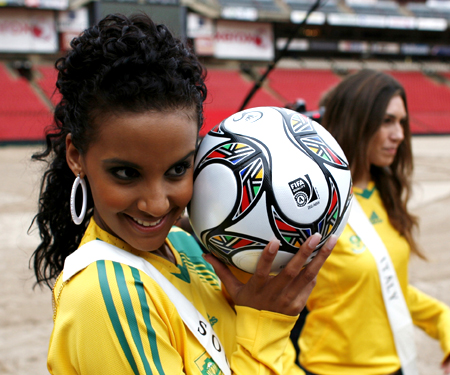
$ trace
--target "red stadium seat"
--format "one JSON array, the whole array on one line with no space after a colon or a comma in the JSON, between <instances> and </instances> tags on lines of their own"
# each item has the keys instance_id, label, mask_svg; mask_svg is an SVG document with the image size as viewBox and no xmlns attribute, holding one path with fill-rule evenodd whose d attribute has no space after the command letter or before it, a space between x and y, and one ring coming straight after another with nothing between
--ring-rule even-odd
<instances>
[{"instance_id":1,"label":"red stadium seat","mask_svg":"<svg viewBox=\"0 0 450 375\"><path fill-rule=\"evenodd\" d=\"M40 98L28 81L23 78L16 78L10 74L4 65L0 63L0 87L5 88L0 91L0 142L11 141L31 141L42 140L44 136L44 128L52 123L51 110L46 102ZM300 98L306 100L307 110L314 110L318 108L320 97L341 80L331 70L307 69L276 69L268 77L263 88L259 89L247 106L247 108L259 106L276 106L283 107L288 103L292 103ZM450 134L450 89L447 85L434 82L420 72L388 71L404 85L407 92L412 130L413 134ZM208 72L206 83L209 92L204 107L205 120L201 133L201 137L224 119L238 111L253 86L253 82L246 80L237 70L217 69L210 68ZM60 93L55 93L56 71L52 66L37 66L40 75L37 79L37 83L54 105L59 101Z\"/></svg>"},{"instance_id":2,"label":"red stadium seat","mask_svg":"<svg viewBox=\"0 0 450 375\"><path fill-rule=\"evenodd\" d=\"M0 63L0 87L3 87L0 91L0 142L15 142L38 141L44 139L44 130L47 125L51 124L51 111L39 97L27 80L23 78L15 78L9 73L4 65Z\"/></svg>"},{"instance_id":3,"label":"red stadium seat","mask_svg":"<svg viewBox=\"0 0 450 375\"><path fill-rule=\"evenodd\" d=\"M205 102L204 108L205 120L203 127L201 131L201 136L205 135L208 131L223 120L239 110L247 95L253 87L253 83L245 80L241 76L238 71L228 70L223 70L209 69L207 76L206 83L208 90L208 96ZM284 106L284 104L262 88L260 88L247 106L247 108L261 106Z\"/></svg>"},{"instance_id":4,"label":"red stadium seat","mask_svg":"<svg viewBox=\"0 0 450 375\"><path fill-rule=\"evenodd\" d=\"M450 132L450 88L446 85L437 83L418 71L409 72L399 71L389 71L388 73L395 77L404 86L407 96L411 122L411 126L413 134L441 134Z\"/></svg>"},{"instance_id":5,"label":"red stadium seat","mask_svg":"<svg viewBox=\"0 0 450 375\"><path fill-rule=\"evenodd\" d=\"M293 103L299 98L304 99L308 110L314 110L318 109L320 98L326 91L340 82L340 78L334 74L331 70L317 70L309 69L305 70L299 69L276 69L270 73L268 78L270 87L289 102Z\"/></svg>"},{"instance_id":6,"label":"red stadium seat","mask_svg":"<svg viewBox=\"0 0 450 375\"><path fill-rule=\"evenodd\" d=\"M37 81L39 85L42 89L48 98L52 101L53 105L56 105L60 100L61 96L59 92L54 90L56 89L57 70L52 66L38 66L37 69L41 76Z\"/></svg>"}]
</instances>

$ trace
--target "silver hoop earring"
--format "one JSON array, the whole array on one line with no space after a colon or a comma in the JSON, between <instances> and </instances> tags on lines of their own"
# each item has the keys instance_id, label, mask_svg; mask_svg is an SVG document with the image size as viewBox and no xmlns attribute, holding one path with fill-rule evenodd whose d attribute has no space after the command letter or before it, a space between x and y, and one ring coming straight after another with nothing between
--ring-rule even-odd
<instances>
[{"instance_id":1,"label":"silver hoop earring","mask_svg":"<svg viewBox=\"0 0 450 375\"><path fill-rule=\"evenodd\" d=\"M73 184L71 192L70 201L70 209L73 222L77 225L80 225L83 221L85 217L87 206L87 188L84 179L80 178L79 173ZM77 216L75 205L75 200L77 188L81 184L82 190L82 209L80 215L81 216Z\"/></svg>"}]
</instances>

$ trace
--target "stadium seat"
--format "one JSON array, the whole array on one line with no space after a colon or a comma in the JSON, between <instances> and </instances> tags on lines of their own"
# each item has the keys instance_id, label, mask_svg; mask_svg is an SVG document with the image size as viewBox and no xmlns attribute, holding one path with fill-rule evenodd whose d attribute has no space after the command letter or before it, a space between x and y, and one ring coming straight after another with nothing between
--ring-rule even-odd
<instances>
[{"instance_id":1,"label":"stadium seat","mask_svg":"<svg viewBox=\"0 0 450 375\"><path fill-rule=\"evenodd\" d=\"M399 6L396 2L390 1L381 1L379 2L372 3L363 4L365 3L347 5L353 12L357 14L375 15L390 16L401 16L403 15L400 10Z\"/></svg>"},{"instance_id":2,"label":"stadium seat","mask_svg":"<svg viewBox=\"0 0 450 375\"><path fill-rule=\"evenodd\" d=\"M205 120L204 125L201 131L202 136L212 128L223 120L239 110L247 95L253 87L253 83L242 78L239 72L231 70L219 69L209 69L206 81L208 92L208 96L205 102L204 109ZM264 88L260 88L247 105L247 108L261 106L284 106L285 104L270 94Z\"/></svg>"},{"instance_id":3,"label":"stadium seat","mask_svg":"<svg viewBox=\"0 0 450 375\"><path fill-rule=\"evenodd\" d=\"M3 87L0 91L0 142L18 142L39 141L44 139L44 130L47 125L51 124L51 111L39 97L27 80L23 78L16 78L11 75L3 63L0 63L0 87Z\"/></svg>"},{"instance_id":4,"label":"stadium seat","mask_svg":"<svg viewBox=\"0 0 450 375\"><path fill-rule=\"evenodd\" d=\"M304 70L296 69L276 69L270 73L268 79L270 87L288 102L292 103L300 98L306 101L306 110L318 110L320 97L329 89L340 82L340 78L334 74L331 70L320 70L308 69Z\"/></svg>"},{"instance_id":5,"label":"stadium seat","mask_svg":"<svg viewBox=\"0 0 450 375\"><path fill-rule=\"evenodd\" d=\"M450 9L443 7L439 8L431 7L424 3L407 3L406 7L415 17L434 18L445 18L450 21Z\"/></svg>"},{"instance_id":6,"label":"stadium seat","mask_svg":"<svg viewBox=\"0 0 450 375\"><path fill-rule=\"evenodd\" d=\"M286 4L293 10L304 11L308 11L315 2L315 0L285 0ZM330 13L341 13L341 10L337 4L335 0L329 0L322 5L317 11L327 14Z\"/></svg>"},{"instance_id":7,"label":"stadium seat","mask_svg":"<svg viewBox=\"0 0 450 375\"><path fill-rule=\"evenodd\" d=\"M53 66L47 65L44 65L36 67L40 74L40 78L36 79L38 84L46 95L51 101L55 106L59 102L60 98L59 92L55 91L56 89L57 70Z\"/></svg>"},{"instance_id":8,"label":"stadium seat","mask_svg":"<svg viewBox=\"0 0 450 375\"><path fill-rule=\"evenodd\" d=\"M278 13L282 13L282 10L278 4L273 0L217 0L222 8L227 7L248 7L253 8L259 11L268 12Z\"/></svg>"},{"instance_id":9,"label":"stadium seat","mask_svg":"<svg viewBox=\"0 0 450 375\"><path fill-rule=\"evenodd\" d=\"M436 83L419 71L410 72L400 71L388 71L388 73L395 77L405 88L407 95L413 133L418 134L433 133L437 134L442 133L448 133L450 129L450 89L447 85Z\"/></svg>"}]
</instances>

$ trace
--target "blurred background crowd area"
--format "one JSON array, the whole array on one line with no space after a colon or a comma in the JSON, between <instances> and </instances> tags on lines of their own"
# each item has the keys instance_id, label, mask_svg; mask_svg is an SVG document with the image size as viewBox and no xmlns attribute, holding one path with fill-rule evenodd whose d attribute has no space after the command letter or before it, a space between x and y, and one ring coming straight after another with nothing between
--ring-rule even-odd
<instances>
[{"instance_id":1,"label":"blurred background crowd area","mask_svg":"<svg viewBox=\"0 0 450 375\"><path fill-rule=\"evenodd\" d=\"M366 67L385 71L396 77L405 87L408 97L413 134L450 134L450 1L436 0L420 1L322 0L305 24L301 24L315 0L0 0L0 143L36 142L43 139L45 127L52 123L52 108L60 100L55 90L56 72L53 64L70 46L70 41L83 30L109 13L121 13L146 12L157 22L166 24L178 36L189 42L208 70L207 85L210 93L205 104L205 122L202 135L226 117L239 110L252 87L265 71L270 62L283 56L246 107L270 105L284 107L299 103L298 111L316 111L319 107L319 101L323 93L353 71ZM289 48L284 48L290 38Z\"/></svg>"}]
</instances>

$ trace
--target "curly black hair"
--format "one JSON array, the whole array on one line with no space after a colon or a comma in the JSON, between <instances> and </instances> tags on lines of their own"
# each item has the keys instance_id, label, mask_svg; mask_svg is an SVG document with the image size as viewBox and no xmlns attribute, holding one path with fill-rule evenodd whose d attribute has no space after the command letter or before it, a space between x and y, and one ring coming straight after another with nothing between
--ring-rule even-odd
<instances>
[{"instance_id":1,"label":"curly black hair","mask_svg":"<svg viewBox=\"0 0 450 375\"><path fill-rule=\"evenodd\" d=\"M48 161L49 165L42 178L38 211L30 227L36 224L39 230L41 242L34 252L30 261L38 283L50 286L63 268L65 258L78 247L93 211L93 202L88 192L88 212L82 224L78 226L72 223L69 202L74 176L66 161L66 136L70 133L74 145L81 154L85 154L98 131L93 125L96 117L108 113L140 113L152 110L163 111L177 109L196 109L199 129L203 121L203 105L207 92L204 82L206 71L191 50L178 39L173 36L166 26L156 24L145 14L136 14L129 17L116 14L107 16L96 25L86 30L71 42L71 49L66 56L57 60L55 64L58 74L56 86L62 97L55 109L53 126L46 133L46 150L32 156L33 160Z\"/></svg>"}]
</instances>

